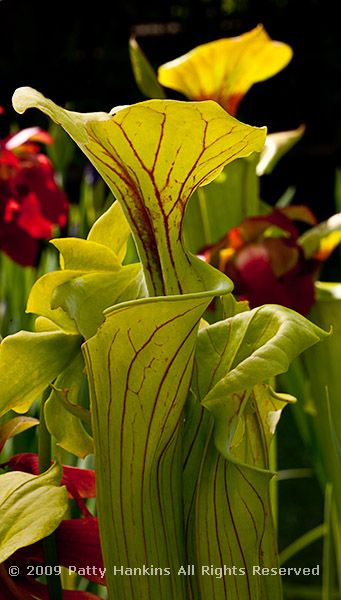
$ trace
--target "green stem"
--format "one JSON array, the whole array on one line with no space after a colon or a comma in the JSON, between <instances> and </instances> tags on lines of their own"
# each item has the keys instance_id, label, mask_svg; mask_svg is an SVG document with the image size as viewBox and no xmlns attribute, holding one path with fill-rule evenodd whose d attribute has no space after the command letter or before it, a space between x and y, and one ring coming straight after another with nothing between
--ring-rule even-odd
<instances>
[{"instance_id":1,"label":"green stem","mask_svg":"<svg viewBox=\"0 0 341 600\"><path fill-rule=\"evenodd\" d=\"M277 476L270 479L270 499L272 510L273 519L274 525L276 532L278 529L278 480ZM277 440L275 435L271 443L269 454L269 467L270 471L277 472Z\"/></svg>"},{"instance_id":2,"label":"green stem","mask_svg":"<svg viewBox=\"0 0 341 600\"><path fill-rule=\"evenodd\" d=\"M271 478L269 486L270 500L272 510L272 514L274 526L276 533L278 530L278 476ZM269 452L269 470L273 472L277 472L278 461L277 460L277 437L278 436L274 435L270 445ZM269 381L269 385L275 390L276 388L276 380L273 376Z\"/></svg>"},{"instance_id":3,"label":"green stem","mask_svg":"<svg viewBox=\"0 0 341 600\"><path fill-rule=\"evenodd\" d=\"M335 567L333 559L333 551L331 519L332 505L332 486L329 482L326 487L325 496L324 516L324 520L327 530L324 540L323 547L323 568L322 591L322 600L330 600L331 596L331 592L334 583Z\"/></svg>"},{"instance_id":4,"label":"green stem","mask_svg":"<svg viewBox=\"0 0 341 600\"><path fill-rule=\"evenodd\" d=\"M46 576L49 595L49 600L63 600L63 593L60 576L54 572L53 566L58 565L58 560L54 533L53 533L43 539L43 551L45 562L45 564L52 567L52 574L47 576ZM40 413L39 436L38 444L39 454L39 472L42 473L49 469L51 465L51 436L47 428L44 413L44 409L45 403L49 396L50 390L48 387L43 394Z\"/></svg>"},{"instance_id":5,"label":"green stem","mask_svg":"<svg viewBox=\"0 0 341 600\"><path fill-rule=\"evenodd\" d=\"M320 538L326 535L327 531L327 527L324 523L314 528L306 533L296 540L286 548L280 553L279 558L280 565L284 564L291 558L296 554L315 541Z\"/></svg>"}]
</instances>

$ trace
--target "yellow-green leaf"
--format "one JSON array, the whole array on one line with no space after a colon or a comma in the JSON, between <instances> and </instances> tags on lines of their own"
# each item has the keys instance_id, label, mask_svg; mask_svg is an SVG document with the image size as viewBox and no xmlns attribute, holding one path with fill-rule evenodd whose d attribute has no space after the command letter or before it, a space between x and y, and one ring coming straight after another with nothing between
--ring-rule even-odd
<instances>
[{"instance_id":1,"label":"yellow-green leaf","mask_svg":"<svg viewBox=\"0 0 341 600\"><path fill-rule=\"evenodd\" d=\"M210 293L174 297L144 299L125 303L107 311L105 322L83 346L90 382L91 402L93 414L93 432L96 449L98 505L104 560L124 565L153 564L168 566L172 569L171 577L160 577L153 592L165 598L185 598L186 581L177 575L178 565L184 564L183 524L181 490L182 473L180 432L182 428L183 412L191 376L197 328L202 314L210 301ZM109 594L123 598L146 597L145 577L117 579L111 571L108 575ZM154 597L148 587L148 597Z\"/></svg>"},{"instance_id":2,"label":"yellow-green leaf","mask_svg":"<svg viewBox=\"0 0 341 600\"><path fill-rule=\"evenodd\" d=\"M109 271L119 270L120 264L116 253L107 246L97 242L78 238L60 238L50 241L59 251L61 255L61 265L64 270L76 270L88 272L98 270L111 270Z\"/></svg>"},{"instance_id":3,"label":"yellow-green leaf","mask_svg":"<svg viewBox=\"0 0 341 600\"><path fill-rule=\"evenodd\" d=\"M185 414L184 457L184 500L187 549L190 562L198 564L219 564L220 557L224 554L224 563L231 571L219 579L203 577L198 573L191 583L193 597L225 597L228 589L231 600L248 597L258 600L281 600L280 577L269 579L253 573L253 565L277 565L276 538L272 522L269 492L269 447L281 411L287 402L293 400L291 396L275 394L270 387L261 383L287 368L290 360L300 352L325 336L324 332L293 311L277 306L265 306L248 312L240 305L240 312L223 321L199 330L192 387ZM235 312L239 307L225 307ZM209 415L202 407L208 408Z\"/></svg>"},{"instance_id":4,"label":"yellow-green leaf","mask_svg":"<svg viewBox=\"0 0 341 600\"><path fill-rule=\"evenodd\" d=\"M0 564L17 550L39 541L53 532L62 520L66 512L68 504L67 492L65 487L59 487L61 476L61 469L59 465L55 464L46 472L38 476L16 471L0 475Z\"/></svg>"},{"instance_id":5,"label":"yellow-green leaf","mask_svg":"<svg viewBox=\"0 0 341 600\"><path fill-rule=\"evenodd\" d=\"M116 200L100 218L96 220L89 233L87 238L89 241L104 245L114 252L117 256L120 262L122 263L126 253L128 238L130 234L130 227L119 203Z\"/></svg>"},{"instance_id":6,"label":"yellow-green leaf","mask_svg":"<svg viewBox=\"0 0 341 600\"><path fill-rule=\"evenodd\" d=\"M35 321L35 331L39 332L43 332L60 331L60 327L48 318L42 316L38 316Z\"/></svg>"},{"instance_id":7,"label":"yellow-green leaf","mask_svg":"<svg viewBox=\"0 0 341 600\"><path fill-rule=\"evenodd\" d=\"M146 296L147 293L141 264L125 265L119 272L102 272L88 273L76 278L71 279L58 287L53 294L52 307L62 307L75 322L80 333L86 340L93 335L104 320L103 311L116 304Z\"/></svg>"},{"instance_id":8,"label":"yellow-green leaf","mask_svg":"<svg viewBox=\"0 0 341 600\"><path fill-rule=\"evenodd\" d=\"M26 308L26 312L35 314L50 321L49 328L53 327L52 323L60 329L67 333L77 334L78 332L76 325L72 318L60 307L52 308L51 303L53 293L56 288L66 282L81 275L83 271L73 270L63 270L45 274L36 281L31 289ZM46 331L47 321L36 321L36 327L43 327L42 331Z\"/></svg>"},{"instance_id":9,"label":"yellow-green leaf","mask_svg":"<svg viewBox=\"0 0 341 600\"><path fill-rule=\"evenodd\" d=\"M80 336L57 332L48 332L34 333L22 331L16 334L7 337L0 343L0 378L1 382L0 393L0 416L12 409L20 413L26 412L33 402L56 377L62 372L79 349L81 340Z\"/></svg>"},{"instance_id":10,"label":"yellow-green leaf","mask_svg":"<svg viewBox=\"0 0 341 600\"><path fill-rule=\"evenodd\" d=\"M186 54L161 66L158 71L158 78L161 84L182 93L192 100L215 100L220 104L231 114L235 114L240 101L254 83L265 80L277 73L287 65L292 56L292 49L286 44L271 40L261 24L241 36L221 39L198 46Z\"/></svg>"},{"instance_id":11,"label":"yellow-green leaf","mask_svg":"<svg viewBox=\"0 0 341 600\"><path fill-rule=\"evenodd\" d=\"M216 385L211 386L202 404L210 410L223 398L247 389L251 389L255 385L266 381L272 377L287 370L292 360L300 353L312 345L325 338L328 334L291 309L276 305L265 305L249 311L243 312L221 322L214 324L200 336L208 335L207 344L213 351L213 338L215 354L208 354L206 359L207 367L199 373L200 377L207 378L209 373L208 367L211 360L214 365L218 355L222 356L215 373ZM201 386L210 384L210 380L202 379Z\"/></svg>"}]
</instances>

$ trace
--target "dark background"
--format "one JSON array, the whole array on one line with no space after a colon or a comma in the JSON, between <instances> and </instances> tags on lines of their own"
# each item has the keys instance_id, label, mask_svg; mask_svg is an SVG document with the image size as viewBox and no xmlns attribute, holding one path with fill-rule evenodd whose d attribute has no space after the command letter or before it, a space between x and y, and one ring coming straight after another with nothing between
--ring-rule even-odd
<instances>
[{"instance_id":1,"label":"dark background","mask_svg":"<svg viewBox=\"0 0 341 600\"><path fill-rule=\"evenodd\" d=\"M21 126L47 122L37 112L29 111L23 118L15 115L11 107L11 96L16 87L29 85L38 89L61 105L71 102L74 109L80 111L109 110L114 106L143 100L135 84L129 63L128 40L130 33L135 32L141 46L155 67L182 54L198 44L225 36L238 35L262 23L272 38L287 42L294 48L294 59L284 71L265 82L255 85L243 100L238 113L240 119L254 125L267 125L270 132L296 128L302 123L306 124L306 133L303 140L277 167L273 175L262 178L262 193L265 200L273 204L290 184L296 187L294 202L311 205L320 221L334 213L334 184L335 168L341 164L341 40L337 0L201 0L126 0L82 2L46 2L31 0L0 0L0 103L6 110L0 121L0 134L6 133L10 122L17 121Z\"/></svg>"}]
</instances>

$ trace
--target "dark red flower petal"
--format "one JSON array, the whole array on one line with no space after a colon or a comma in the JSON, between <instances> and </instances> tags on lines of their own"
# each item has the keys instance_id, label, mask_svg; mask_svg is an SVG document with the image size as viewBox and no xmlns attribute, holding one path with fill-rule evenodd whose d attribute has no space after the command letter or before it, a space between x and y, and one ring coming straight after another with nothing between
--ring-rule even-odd
<instances>
[{"instance_id":1,"label":"dark red flower petal","mask_svg":"<svg viewBox=\"0 0 341 600\"><path fill-rule=\"evenodd\" d=\"M17 227L16 223L6 223L6 225L0 222L0 249L8 255L15 262L23 266L35 266L37 261L39 246L37 240L32 238L28 233Z\"/></svg>"},{"instance_id":2,"label":"dark red flower petal","mask_svg":"<svg viewBox=\"0 0 341 600\"><path fill-rule=\"evenodd\" d=\"M57 185L54 179L54 174L52 166L49 160L44 155L38 155L38 164L30 164L19 169L15 177L14 183L19 197L25 197L28 192L33 192L39 200L41 214L53 224L63 227L66 223L68 212L68 203L66 195Z\"/></svg>"},{"instance_id":3,"label":"dark red flower petal","mask_svg":"<svg viewBox=\"0 0 341 600\"><path fill-rule=\"evenodd\" d=\"M226 273L234 281L236 294L241 298L248 300L251 308L259 306L267 303L283 305L305 315L309 312L314 302L314 274L312 270L303 271L304 262L299 261L297 265L282 277L278 278L273 273L265 246L259 244L246 246L238 255L234 265L227 264Z\"/></svg>"},{"instance_id":4,"label":"dark red flower petal","mask_svg":"<svg viewBox=\"0 0 341 600\"><path fill-rule=\"evenodd\" d=\"M8 166L6 167L18 168L20 163L19 162L18 158L16 157L14 153L5 148L0 146L0 169L1 179L6 174L1 172L1 165ZM7 172L6 175L10 175L10 172Z\"/></svg>"},{"instance_id":5,"label":"dark red flower petal","mask_svg":"<svg viewBox=\"0 0 341 600\"><path fill-rule=\"evenodd\" d=\"M79 570L80 574L95 583L105 585L105 578L102 577L100 569L103 571L104 567L100 543L98 520L94 517L87 517L80 519L63 520L56 531L57 554L62 565L66 566L73 565ZM88 570L87 573L82 572L83 569Z\"/></svg>"},{"instance_id":6,"label":"dark red flower petal","mask_svg":"<svg viewBox=\"0 0 341 600\"><path fill-rule=\"evenodd\" d=\"M241 234L245 242L249 242L256 241L265 231L271 224L281 229L289 234L293 240L298 240L299 232L292 220L285 215L280 209L274 209L270 214L246 218L237 229L240 229Z\"/></svg>"},{"instance_id":7,"label":"dark red flower petal","mask_svg":"<svg viewBox=\"0 0 341 600\"><path fill-rule=\"evenodd\" d=\"M49 595L47 586L34 580L33 578L21 575L11 578L6 567L12 566L9 560L5 567L5 565L0 565L0 600L49 600L50 596ZM81 591L63 590L63 600L99 600L98 596L88 592ZM26 567L21 566L21 574ZM14 563L17 567L17 563Z\"/></svg>"},{"instance_id":8,"label":"dark red flower petal","mask_svg":"<svg viewBox=\"0 0 341 600\"><path fill-rule=\"evenodd\" d=\"M17 220L18 227L25 231L32 237L36 239L49 239L52 234L52 223L42 215L40 201L36 194L32 192L28 192L26 196L21 198L20 211Z\"/></svg>"},{"instance_id":9,"label":"dark red flower petal","mask_svg":"<svg viewBox=\"0 0 341 600\"><path fill-rule=\"evenodd\" d=\"M16 216L19 212L20 210L20 206L18 202L14 199L10 198L6 204L4 211L3 218L4 223L10 223L14 221Z\"/></svg>"},{"instance_id":10,"label":"dark red flower petal","mask_svg":"<svg viewBox=\"0 0 341 600\"><path fill-rule=\"evenodd\" d=\"M55 535L57 549L58 563L67 568L71 566L78 572L78 574L95 583L106 585L106 581L103 572L104 568L99 535L98 519L94 517L85 517L80 519L75 519L63 520L56 530ZM22 548L15 553L7 563L13 562L16 565L40 564L44 563L42 544L38 542L27 547Z\"/></svg>"}]
</instances>

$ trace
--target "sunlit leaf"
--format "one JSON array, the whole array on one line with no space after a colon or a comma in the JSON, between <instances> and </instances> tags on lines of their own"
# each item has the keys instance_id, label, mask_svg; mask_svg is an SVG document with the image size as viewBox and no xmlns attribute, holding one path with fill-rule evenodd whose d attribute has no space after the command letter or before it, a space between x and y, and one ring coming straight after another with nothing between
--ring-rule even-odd
<instances>
[{"instance_id":1,"label":"sunlit leaf","mask_svg":"<svg viewBox=\"0 0 341 600\"><path fill-rule=\"evenodd\" d=\"M261 24L255 28L242 35L236 37L221 39L198 46L186 54L161 66L158 71L158 78L161 84L184 94L191 100L214 100L221 104L230 114L235 114L240 101L254 83L265 80L277 73L287 65L292 56L292 49L286 44L271 40Z\"/></svg>"},{"instance_id":2,"label":"sunlit leaf","mask_svg":"<svg viewBox=\"0 0 341 600\"><path fill-rule=\"evenodd\" d=\"M78 332L76 325L72 318L60 307L51 308L51 302L53 291L59 286L68 281L81 275L83 271L73 270L63 270L45 274L36 281L31 289L26 308L26 312L37 314L40 318L44 318L46 321L36 321L36 328L45 331L47 326L50 330L54 326L68 333L72 333L77 334Z\"/></svg>"},{"instance_id":3,"label":"sunlit leaf","mask_svg":"<svg viewBox=\"0 0 341 600\"><path fill-rule=\"evenodd\" d=\"M140 264L124 266L118 273L105 272L89 273L79 277L71 279L57 288L53 294L52 305L62 307L75 322L80 333L87 339L93 335L104 320L103 311L114 304L147 296L142 268Z\"/></svg>"},{"instance_id":4,"label":"sunlit leaf","mask_svg":"<svg viewBox=\"0 0 341 600\"><path fill-rule=\"evenodd\" d=\"M220 377L216 371L217 383L206 395L204 405L208 408L214 405L216 399L220 398L245 389L251 389L255 384L267 381L267 379L287 370L291 361L300 353L313 344L324 338L327 334L294 311L277 305L265 305L248 312L240 313L229 319L212 325L209 329L204 331L201 335L214 336L214 343L215 353L221 356L220 367L225 374Z\"/></svg>"},{"instance_id":5,"label":"sunlit leaf","mask_svg":"<svg viewBox=\"0 0 341 600\"><path fill-rule=\"evenodd\" d=\"M191 377L197 328L201 317L210 300L211 295L207 292L190 296L146 299L124 304L106 312L106 319L95 335L84 344L87 369L89 374L95 446L100 449L96 456L98 497L101 501L98 506L104 560L127 566L143 564L166 565L172 569L171 577L161 577L157 584L160 596L185 598L186 580L177 575L178 565L184 564L183 522L181 492L182 473L180 432L184 405ZM143 597L147 586L145 577L124 578L119 580L108 570L107 576L110 593L127 597Z\"/></svg>"},{"instance_id":6,"label":"sunlit leaf","mask_svg":"<svg viewBox=\"0 0 341 600\"><path fill-rule=\"evenodd\" d=\"M67 493L65 487L59 487L61 476L61 467L55 463L46 473L36 476L16 471L4 474L0 476L1 483L0 488L0 564L18 549L29 545L45 537L54 531L61 521L67 509Z\"/></svg>"},{"instance_id":7,"label":"sunlit leaf","mask_svg":"<svg viewBox=\"0 0 341 600\"><path fill-rule=\"evenodd\" d=\"M69 270L91 271L102 270L117 271L120 267L120 263L116 254L109 247L97 242L78 238L57 238L50 242L59 250L62 269Z\"/></svg>"},{"instance_id":8,"label":"sunlit leaf","mask_svg":"<svg viewBox=\"0 0 341 600\"><path fill-rule=\"evenodd\" d=\"M87 238L88 240L105 246L112 250L117 256L121 263L125 257L128 238L130 234L130 228L126 218L121 208L120 204L116 201L109 208L100 218L96 220L89 233Z\"/></svg>"},{"instance_id":9,"label":"sunlit leaf","mask_svg":"<svg viewBox=\"0 0 341 600\"><path fill-rule=\"evenodd\" d=\"M213 102L190 103L167 100L153 100L113 110L111 115L104 113L79 114L66 111L30 88L21 88L14 93L13 102L15 109L20 113L31 107L37 107L63 126L80 146L106 181L121 204L133 233L144 268L148 290L153 295L191 292L205 289L205 284L198 276L196 268L197 262L183 249L182 226L185 208L189 197L197 188L210 182L222 171L224 165L239 157L248 156L253 152L261 150L265 139L265 129L250 127L230 117L223 109Z\"/></svg>"},{"instance_id":10,"label":"sunlit leaf","mask_svg":"<svg viewBox=\"0 0 341 600\"><path fill-rule=\"evenodd\" d=\"M26 412L33 402L44 390L67 366L79 349L81 339L76 335L70 335L60 332L50 332L34 333L22 331L16 334L7 337L0 343L0 377L1 381L0 398L0 416L13 408L18 412Z\"/></svg>"},{"instance_id":11,"label":"sunlit leaf","mask_svg":"<svg viewBox=\"0 0 341 600\"><path fill-rule=\"evenodd\" d=\"M220 564L220 557L224 554L224 563L230 570L221 578L200 576L200 571L192 584L194 596L213 597L225 597L228 589L231 599L250 597L260 600L282 598L279 579L270 580L253 573L253 565L277 565L275 535L272 522L268 485L273 473L269 472L269 446L282 410L286 403L293 400L291 396L275 394L264 382L275 373L286 369L291 357L325 336L323 332L292 311L274 305L247 311L240 305L241 312L223 321L199 330L192 387L185 415L184 460L185 518L188 553L192 562L199 564ZM296 335L288 335L289 321ZM297 341L297 330L303 331L301 339Z\"/></svg>"},{"instance_id":12,"label":"sunlit leaf","mask_svg":"<svg viewBox=\"0 0 341 600\"><path fill-rule=\"evenodd\" d=\"M38 316L35 320L35 325L34 323L35 331L40 332L51 332L60 331L60 327L55 323L48 318L42 316Z\"/></svg>"}]
</instances>

